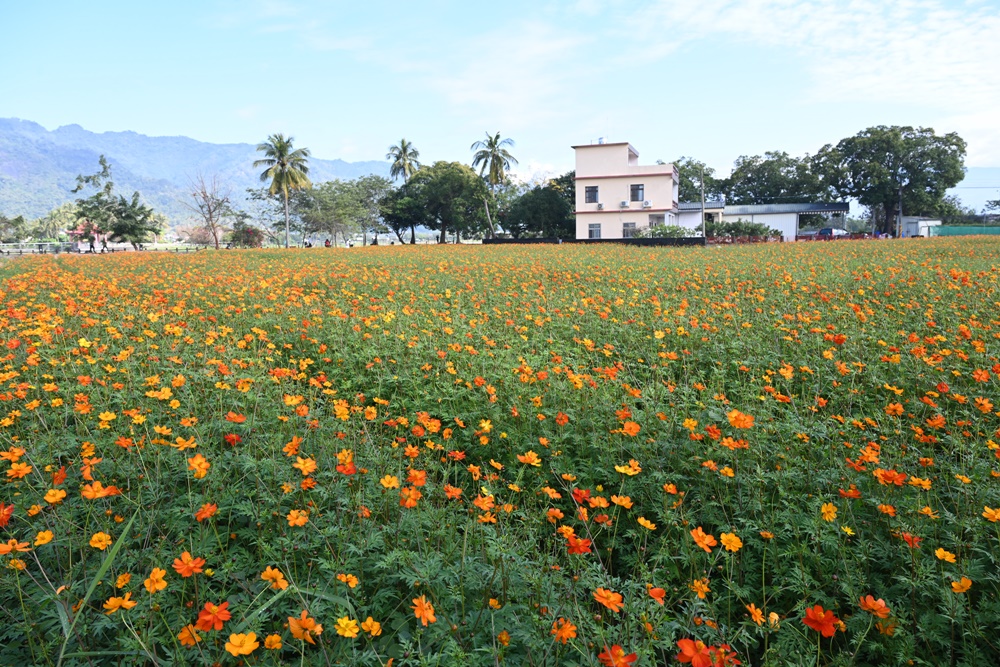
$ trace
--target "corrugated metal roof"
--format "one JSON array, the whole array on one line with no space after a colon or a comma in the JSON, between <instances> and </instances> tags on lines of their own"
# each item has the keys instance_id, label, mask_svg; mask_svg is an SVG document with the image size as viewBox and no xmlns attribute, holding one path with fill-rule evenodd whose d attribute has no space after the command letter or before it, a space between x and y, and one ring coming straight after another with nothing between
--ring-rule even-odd
<instances>
[{"instance_id":1,"label":"corrugated metal roof","mask_svg":"<svg viewBox=\"0 0 1000 667\"><path fill-rule=\"evenodd\" d=\"M677 208L681 211L700 211L701 206L701 202L680 202ZM724 201L719 200L717 201L705 201L705 209L722 209L725 205Z\"/></svg>"},{"instance_id":2,"label":"corrugated metal roof","mask_svg":"<svg viewBox=\"0 0 1000 667\"><path fill-rule=\"evenodd\" d=\"M747 205L727 205L724 210L724 215L754 215L788 213L820 213L849 212L849 203L802 203Z\"/></svg>"}]
</instances>

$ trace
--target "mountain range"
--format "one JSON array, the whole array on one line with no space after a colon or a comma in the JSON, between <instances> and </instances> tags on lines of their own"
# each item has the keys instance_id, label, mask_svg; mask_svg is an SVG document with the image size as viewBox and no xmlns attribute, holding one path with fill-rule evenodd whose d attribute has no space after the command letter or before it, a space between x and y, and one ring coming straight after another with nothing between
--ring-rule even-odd
<instances>
[{"instance_id":1,"label":"mountain range","mask_svg":"<svg viewBox=\"0 0 1000 667\"><path fill-rule=\"evenodd\" d=\"M103 154L111 164L116 190L126 196L137 189L154 210L166 214L173 225L192 215L182 202L189 196L191 181L200 174L228 185L237 201L243 201L246 189L260 187L259 172L251 166L260 157L253 144L214 144L183 137L152 137L132 132L91 133L78 125L67 125L51 131L32 121L0 118L0 212L9 216L39 217L62 204L81 196L72 192L78 175L95 173L99 170L98 157ZM314 182L352 178L369 174L388 176L389 163L381 161L349 162L337 159L326 160L313 157L309 159L310 177Z\"/></svg>"}]
</instances>

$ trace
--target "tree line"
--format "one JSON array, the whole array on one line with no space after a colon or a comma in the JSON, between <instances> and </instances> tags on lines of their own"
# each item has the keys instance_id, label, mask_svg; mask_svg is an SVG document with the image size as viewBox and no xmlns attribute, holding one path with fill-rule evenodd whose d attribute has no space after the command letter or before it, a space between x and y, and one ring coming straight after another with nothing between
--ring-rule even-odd
<instances>
[{"instance_id":1,"label":"tree line","mask_svg":"<svg viewBox=\"0 0 1000 667\"><path fill-rule=\"evenodd\" d=\"M312 184L309 178L310 149L294 147L294 138L275 133L256 147L261 157L253 163L263 185L247 191L244 204L237 205L230 189L213 177L200 175L192 181L187 206L195 223L177 229L189 241L212 245L258 246L267 241L288 247L293 239L349 244L358 237L363 244L387 236L395 243L416 243L418 227L433 231L438 242L491 237L499 232L514 237L569 237L575 234L575 172L528 185L511 179L514 142L498 133L489 134L472 144L470 165L451 160L422 164L418 149L405 138L389 148L390 178L375 175ZM739 158L726 178L692 156L674 160L680 175L680 202L722 199L731 204L802 203L854 199L867 209L870 226L880 231L891 231L900 206L907 215L937 216L954 223L977 215L945 192L963 179L966 142L954 132L938 136L933 129L878 125L799 158L778 150ZM97 174L78 177L75 192L95 191L32 222L0 215L0 237L3 241L68 236L74 239L123 241L138 245L163 229L165 220L143 203L138 192L129 197L115 193L109 164L102 155ZM987 207L1000 211L1000 200Z\"/></svg>"}]
</instances>

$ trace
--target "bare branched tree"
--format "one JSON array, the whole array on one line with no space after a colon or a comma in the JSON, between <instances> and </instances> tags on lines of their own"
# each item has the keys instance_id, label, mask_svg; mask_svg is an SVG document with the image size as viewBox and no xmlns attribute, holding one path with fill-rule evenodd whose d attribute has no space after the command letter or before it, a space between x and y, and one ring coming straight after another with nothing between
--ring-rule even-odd
<instances>
[{"instance_id":1,"label":"bare branched tree","mask_svg":"<svg viewBox=\"0 0 1000 667\"><path fill-rule=\"evenodd\" d=\"M205 229L211 237L216 249L219 249L220 238L227 229L225 220L232 215L231 198L231 192L229 188L219 183L217 177L213 176L208 180L200 173L190 185L191 195L191 201L183 201L184 205L203 221Z\"/></svg>"}]
</instances>

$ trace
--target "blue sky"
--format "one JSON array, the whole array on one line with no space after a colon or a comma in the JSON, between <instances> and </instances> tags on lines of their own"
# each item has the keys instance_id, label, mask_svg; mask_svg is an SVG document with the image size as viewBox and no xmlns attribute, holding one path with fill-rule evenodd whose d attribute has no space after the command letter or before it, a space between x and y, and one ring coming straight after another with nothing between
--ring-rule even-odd
<instances>
[{"instance_id":1,"label":"blue sky","mask_svg":"<svg viewBox=\"0 0 1000 667\"><path fill-rule=\"evenodd\" d=\"M804 154L875 124L921 125L960 133L969 143L968 166L1000 166L1000 0L610 0L477 2L432 0L414 2L261 0L35 2L0 0L0 116L30 119L50 128L75 122L92 131L130 130L153 135L184 135L211 142L257 142L276 130L290 134L319 157L352 160L382 159L388 146L404 136L417 146L424 160L469 160L469 145L489 131L514 138L523 177L572 169L572 145L605 137L634 144L645 163L691 154L727 174L736 156L774 150Z\"/></svg>"}]
</instances>

